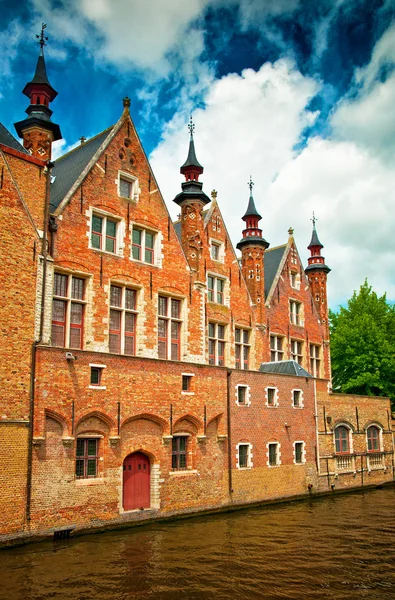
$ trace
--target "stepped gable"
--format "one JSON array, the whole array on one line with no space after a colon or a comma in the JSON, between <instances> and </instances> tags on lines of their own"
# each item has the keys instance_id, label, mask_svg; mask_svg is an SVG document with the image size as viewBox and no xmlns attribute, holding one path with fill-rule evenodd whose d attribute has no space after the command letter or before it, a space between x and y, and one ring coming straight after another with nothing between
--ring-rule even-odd
<instances>
[{"instance_id":1,"label":"stepped gable","mask_svg":"<svg viewBox=\"0 0 395 600\"><path fill-rule=\"evenodd\" d=\"M55 161L52 171L53 179L51 186L51 211L57 209L62 201L75 184L100 148L106 141L114 127L110 127L80 145Z\"/></svg>"},{"instance_id":2,"label":"stepped gable","mask_svg":"<svg viewBox=\"0 0 395 600\"><path fill-rule=\"evenodd\" d=\"M3 145L18 151L24 154L31 155L27 151L16 139L5 127L0 121L0 144L4 144Z\"/></svg>"}]
</instances>

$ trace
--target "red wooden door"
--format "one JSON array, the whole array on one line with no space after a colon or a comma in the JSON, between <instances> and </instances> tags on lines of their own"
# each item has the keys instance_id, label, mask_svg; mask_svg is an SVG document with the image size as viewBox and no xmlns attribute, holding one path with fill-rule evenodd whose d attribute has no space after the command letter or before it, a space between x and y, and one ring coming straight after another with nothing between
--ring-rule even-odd
<instances>
[{"instance_id":1,"label":"red wooden door","mask_svg":"<svg viewBox=\"0 0 395 600\"><path fill-rule=\"evenodd\" d=\"M150 463L148 457L141 453L137 452L126 457L123 464L123 506L124 510L130 510L150 507Z\"/></svg>"}]
</instances>

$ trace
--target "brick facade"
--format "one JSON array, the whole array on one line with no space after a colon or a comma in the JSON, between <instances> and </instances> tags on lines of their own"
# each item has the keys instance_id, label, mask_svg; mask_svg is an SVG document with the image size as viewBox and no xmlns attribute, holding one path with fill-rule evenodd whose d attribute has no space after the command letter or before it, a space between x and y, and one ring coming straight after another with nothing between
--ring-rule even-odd
<instances>
[{"instance_id":1,"label":"brick facade","mask_svg":"<svg viewBox=\"0 0 395 600\"><path fill-rule=\"evenodd\" d=\"M2 497L1 543L19 536L47 534L58 529L86 529L318 493L392 481L393 453L388 399L331 395L329 346L326 309L326 279L319 278L319 299L315 298L298 254L291 230L287 245L272 249L244 241L242 267L228 236L215 191L210 201L201 190L201 165L179 198L180 220L173 224L129 114L127 98L119 122L55 162L50 198L47 255L42 249L47 179L43 161L3 144L0 158L2 223L1 258L4 268L1 312L2 362L0 477L8 492ZM141 470L146 469L145 497L129 511L126 484L132 458L142 457ZM350 437L348 456L338 458L335 427L345 425ZM293 374L277 372L278 365L293 358ZM260 372L261 363L270 363L272 372Z\"/></svg>"}]
</instances>

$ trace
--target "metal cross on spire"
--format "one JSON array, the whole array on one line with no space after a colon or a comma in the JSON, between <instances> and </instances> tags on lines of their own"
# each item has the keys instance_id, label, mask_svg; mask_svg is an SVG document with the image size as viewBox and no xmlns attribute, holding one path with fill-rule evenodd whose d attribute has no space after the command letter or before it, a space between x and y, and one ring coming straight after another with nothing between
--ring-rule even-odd
<instances>
[{"instance_id":1,"label":"metal cross on spire","mask_svg":"<svg viewBox=\"0 0 395 600\"><path fill-rule=\"evenodd\" d=\"M42 23L42 28L40 34L37 34L36 37L39 40L38 43L40 45L41 49L41 54L43 54L43 48L45 44L46 46L46 42L48 39L48 37L44 36L44 30L46 29L47 25L46 23Z\"/></svg>"},{"instance_id":2,"label":"metal cross on spire","mask_svg":"<svg viewBox=\"0 0 395 600\"><path fill-rule=\"evenodd\" d=\"M195 124L194 124L192 119L192 115L190 116L190 120L188 126L188 127L191 137L192 137L195 130Z\"/></svg>"},{"instance_id":3,"label":"metal cross on spire","mask_svg":"<svg viewBox=\"0 0 395 600\"><path fill-rule=\"evenodd\" d=\"M249 189L250 187L250 193L252 196L252 189L255 184L254 183L252 180L252 176L250 174L250 179L248 183Z\"/></svg>"},{"instance_id":4,"label":"metal cross on spire","mask_svg":"<svg viewBox=\"0 0 395 600\"><path fill-rule=\"evenodd\" d=\"M317 217L316 219L315 214L313 210L313 216L311 220L310 218L311 222L312 220L313 226L315 229L315 224L317 220Z\"/></svg>"}]
</instances>

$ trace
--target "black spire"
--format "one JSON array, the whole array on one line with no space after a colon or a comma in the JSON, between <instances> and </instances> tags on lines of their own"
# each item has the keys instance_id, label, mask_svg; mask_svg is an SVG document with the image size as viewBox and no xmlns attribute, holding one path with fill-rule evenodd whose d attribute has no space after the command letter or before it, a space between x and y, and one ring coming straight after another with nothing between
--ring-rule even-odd
<instances>
[{"instance_id":1,"label":"black spire","mask_svg":"<svg viewBox=\"0 0 395 600\"><path fill-rule=\"evenodd\" d=\"M245 245L258 245L263 246L265 250L270 245L262 236L262 231L259 227L258 223L262 218L256 209L252 193L252 190L254 183L251 176L248 184L250 191L249 201L246 213L242 218L246 224L246 228L242 231L243 237L235 247L241 250Z\"/></svg>"},{"instance_id":2,"label":"black spire","mask_svg":"<svg viewBox=\"0 0 395 600\"><path fill-rule=\"evenodd\" d=\"M317 219L316 218L314 212L313 213L313 217L311 220L313 224L313 229L311 241L308 247L306 248L310 249L313 247L317 247L322 248L324 247L319 240L315 225Z\"/></svg>"},{"instance_id":3,"label":"black spire","mask_svg":"<svg viewBox=\"0 0 395 600\"><path fill-rule=\"evenodd\" d=\"M181 166L180 171L185 177L186 181L181 184L182 190L174 199L174 202L181 206L185 200L200 200L204 205L209 203L211 201L202 189L203 183L198 181L199 175L203 173L203 168L197 160L194 146L193 133L195 127L191 116L188 126L190 133L190 140L188 156L186 162Z\"/></svg>"},{"instance_id":4,"label":"black spire","mask_svg":"<svg viewBox=\"0 0 395 600\"><path fill-rule=\"evenodd\" d=\"M262 217L258 212L255 206L255 204L252 193L252 189L254 185L251 175L250 176L250 180L248 184L248 185L250 189L250 194L248 206L245 215L241 218L245 221L246 221L248 217L256 217L259 221Z\"/></svg>"},{"instance_id":5,"label":"black spire","mask_svg":"<svg viewBox=\"0 0 395 600\"><path fill-rule=\"evenodd\" d=\"M188 155L186 160L184 164L180 167L180 172L185 175L186 179L194 179L198 180L198 176L203 173L204 168L202 166L198 161L196 155L194 144L193 134L195 127L191 115L188 127L190 134L190 139Z\"/></svg>"}]
</instances>

